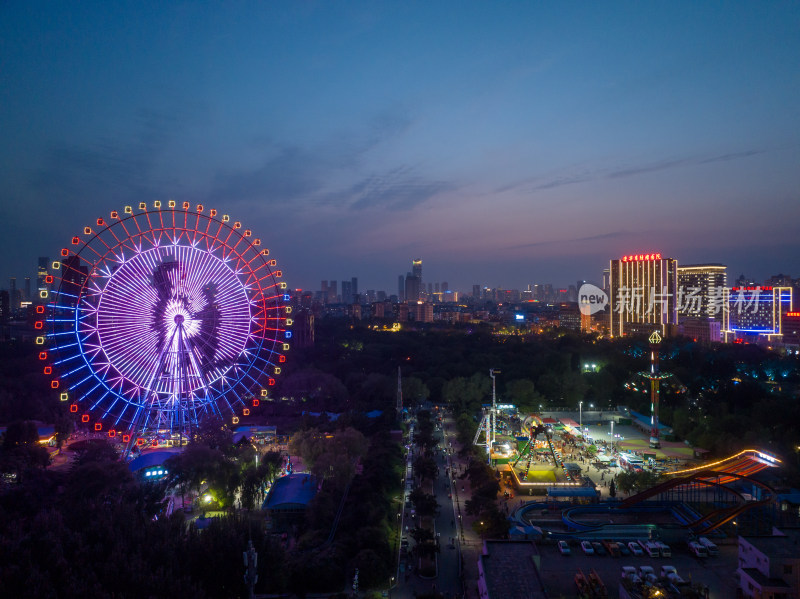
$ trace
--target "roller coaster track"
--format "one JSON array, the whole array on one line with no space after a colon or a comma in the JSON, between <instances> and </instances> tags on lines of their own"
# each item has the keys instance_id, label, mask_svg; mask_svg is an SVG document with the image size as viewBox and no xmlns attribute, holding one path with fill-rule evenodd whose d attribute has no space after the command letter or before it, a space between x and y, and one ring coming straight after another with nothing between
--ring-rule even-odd
<instances>
[{"instance_id":1,"label":"roller coaster track","mask_svg":"<svg viewBox=\"0 0 800 599\"><path fill-rule=\"evenodd\" d=\"M652 497L684 485L695 484L721 488L739 497L743 502L736 505L715 510L699 519L689 523L688 527L694 532L699 534L710 532L735 518L747 510L766 505L773 501L775 494L772 488L765 484L750 477L750 468L747 468L748 474L742 474L734 472L710 470L700 470L685 476L671 479L630 497L620 502L619 508L623 509L632 507ZM757 486L765 492L765 497L757 501L747 501L736 491L725 486L735 480L741 480Z\"/></svg>"}]
</instances>

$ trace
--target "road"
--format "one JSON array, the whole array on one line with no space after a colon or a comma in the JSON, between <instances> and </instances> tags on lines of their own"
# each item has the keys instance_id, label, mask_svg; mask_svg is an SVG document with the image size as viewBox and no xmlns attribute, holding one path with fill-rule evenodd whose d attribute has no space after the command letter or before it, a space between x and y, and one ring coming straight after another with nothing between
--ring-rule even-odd
<instances>
[{"instance_id":1,"label":"road","mask_svg":"<svg viewBox=\"0 0 800 599\"><path fill-rule=\"evenodd\" d=\"M440 551L437 557L437 575L430 579L421 578L416 572L400 574L399 582L391 591L390 596L399 599L411 599L424 593L438 592L448 599L463 596L460 561L462 549L464 545L457 530L458 514L462 507L464 498L469 496L468 481L457 480L457 486L451 481L452 465L455 458L450 452L455 453L456 448L448 446L455 438L452 419L445 417L442 430L436 429L435 436L438 441L435 451L435 459L438 467L438 474L433 483L433 491L440 509L435 519L435 526L440 545ZM475 535L471 529L465 531L464 543L475 542ZM463 470L463 465L456 460L455 466L459 471ZM461 492L462 484L465 490Z\"/></svg>"}]
</instances>

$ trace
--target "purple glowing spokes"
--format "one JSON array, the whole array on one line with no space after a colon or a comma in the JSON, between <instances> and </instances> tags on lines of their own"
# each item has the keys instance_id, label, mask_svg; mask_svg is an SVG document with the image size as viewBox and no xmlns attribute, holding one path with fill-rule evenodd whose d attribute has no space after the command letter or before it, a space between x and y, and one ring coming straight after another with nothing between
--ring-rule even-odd
<instances>
[{"instance_id":1,"label":"purple glowing spokes","mask_svg":"<svg viewBox=\"0 0 800 599\"><path fill-rule=\"evenodd\" d=\"M60 372L62 384L81 408L111 426L128 424L135 430L187 429L189 422L197 423L204 413L233 414L276 373L288 346L283 289L268 253L235 223L199 212L173 210L143 211L114 221L92 233L83 246L64 255L66 267L48 319L55 366Z\"/></svg>"},{"instance_id":2,"label":"purple glowing spokes","mask_svg":"<svg viewBox=\"0 0 800 599\"><path fill-rule=\"evenodd\" d=\"M239 278L221 258L196 248L168 244L136 254L121 264L105 282L99 280L94 295L86 302L95 304L92 318L86 320L87 326L95 329L99 350L94 362L99 365L106 361L125 381L127 393L149 400L178 398L202 400L208 387L214 384L232 368L245 348L250 336L250 302Z\"/></svg>"}]
</instances>

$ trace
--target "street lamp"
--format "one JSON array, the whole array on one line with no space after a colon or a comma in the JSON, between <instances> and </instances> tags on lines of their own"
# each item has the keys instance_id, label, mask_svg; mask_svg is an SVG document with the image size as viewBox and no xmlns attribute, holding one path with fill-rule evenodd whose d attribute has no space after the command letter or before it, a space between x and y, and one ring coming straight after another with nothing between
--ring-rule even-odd
<instances>
[{"instance_id":1,"label":"street lamp","mask_svg":"<svg viewBox=\"0 0 800 599\"><path fill-rule=\"evenodd\" d=\"M579 429L582 429L582 407L583 401L579 401Z\"/></svg>"}]
</instances>

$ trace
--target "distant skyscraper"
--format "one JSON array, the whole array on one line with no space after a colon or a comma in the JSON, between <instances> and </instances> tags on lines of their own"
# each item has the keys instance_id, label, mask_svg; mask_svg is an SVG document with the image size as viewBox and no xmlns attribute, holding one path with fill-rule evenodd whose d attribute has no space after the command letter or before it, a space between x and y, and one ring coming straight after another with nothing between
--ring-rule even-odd
<instances>
[{"instance_id":1,"label":"distant skyscraper","mask_svg":"<svg viewBox=\"0 0 800 599\"><path fill-rule=\"evenodd\" d=\"M41 292L48 291L49 286L46 282L46 278L48 273L48 257L39 257L38 260L37 285L40 297L41 297Z\"/></svg>"},{"instance_id":2,"label":"distant skyscraper","mask_svg":"<svg viewBox=\"0 0 800 599\"><path fill-rule=\"evenodd\" d=\"M61 266L62 272L61 294L63 299L62 303L73 306L77 306L80 300L81 293L88 277L88 267L82 263L81 259L77 256L69 256L64 259Z\"/></svg>"},{"instance_id":3,"label":"distant skyscraper","mask_svg":"<svg viewBox=\"0 0 800 599\"><path fill-rule=\"evenodd\" d=\"M352 277L351 280L351 292L353 296L357 296L359 294L358 283L358 278L356 277ZM357 301L353 298L352 297L350 301Z\"/></svg>"},{"instance_id":4,"label":"distant skyscraper","mask_svg":"<svg viewBox=\"0 0 800 599\"><path fill-rule=\"evenodd\" d=\"M338 284L336 280L330 280L328 284L328 293L331 303L335 303L338 302Z\"/></svg>"},{"instance_id":5,"label":"distant skyscraper","mask_svg":"<svg viewBox=\"0 0 800 599\"><path fill-rule=\"evenodd\" d=\"M406 302L411 303L418 301L420 297L420 282L419 278L410 273L406 276L405 283L405 289L404 294Z\"/></svg>"},{"instance_id":6,"label":"distant skyscraper","mask_svg":"<svg viewBox=\"0 0 800 599\"><path fill-rule=\"evenodd\" d=\"M619 260L610 260L609 315L609 325L611 336L618 337L633 334L649 334L656 331L666 336L668 325L677 324L677 260L663 257L658 253L625 256Z\"/></svg>"},{"instance_id":7,"label":"distant skyscraper","mask_svg":"<svg viewBox=\"0 0 800 599\"><path fill-rule=\"evenodd\" d=\"M480 299L481 293L481 286L479 285L473 285L472 290L472 296L475 300Z\"/></svg>"},{"instance_id":8,"label":"distant skyscraper","mask_svg":"<svg viewBox=\"0 0 800 599\"><path fill-rule=\"evenodd\" d=\"M32 300L31 293L31 277L25 277L25 291L24 298L22 298L26 301L30 301Z\"/></svg>"},{"instance_id":9,"label":"distant skyscraper","mask_svg":"<svg viewBox=\"0 0 800 599\"><path fill-rule=\"evenodd\" d=\"M341 281L341 293L342 303L349 304L353 302L352 281Z\"/></svg>"},{"instance_id":10,"label":"distant skyscraper","mask_svg":"<svg viewBox=\"0 0 800 599\"><path fill-rule=\"evenodd\" d=\"M447 281L443 281L441 284L441 292L443 293L447 293L449 290L449 286Z\"/></svg>"},{"instance_id":11,"label":"distant skyscraper","mask_svg":"<svg viewBox=\"0 0 800 599\"><path fill-rule=\"evenodd\" d=\"M405 299L405 277L402 275L398 275L398 297L401 302Z\"/></svg>"},{"instance_id":12,"label":"distant skyscraper","mask_svg":"<svg viewBox=\"0 0 800 599\"><path fill-rule=\"evenodd\" d=\"M727 285L727 267L721 264L713 263L709 264L702 264L678 266L677 271L678 288L677 295L677 305L679 318L712 317L722 322L725 307L724 296Z\"/></svg>"},{"instance_id":13,"label":"distant skyscraper","mask_svg":"<svg viewBox=\"0 0 800 599\"><path fill-rule=\"evenodd\" d=\"M11 277L9 281L9 286L10 308L11 312L14 313L19 309L19 301L17 297L16 277Z\"/></svg>"},{"instance_id":14,"label":"distant skyscraper","mask_svg":"<svg viewBox=\"0 0 800 599\"><path fill-rule=\"evenodd\" d=\"M423 281L422 272L422 260L412 260L412 275L418 278L420 285L421 285Z\"/></svg>"},{"instance_id":15,"label":"distant skyscraper","mask_svg":"<svg viewBox=\"0 0 800 599\"><path fill-rule=\"evenodd\" d=\"M5 290L0 290L0 325L4 325L8 322L10 315L10 309L9 292ZM5 334L5 330L0 330L0 338L4 338Z\"/></svg>"}]
</instances>

